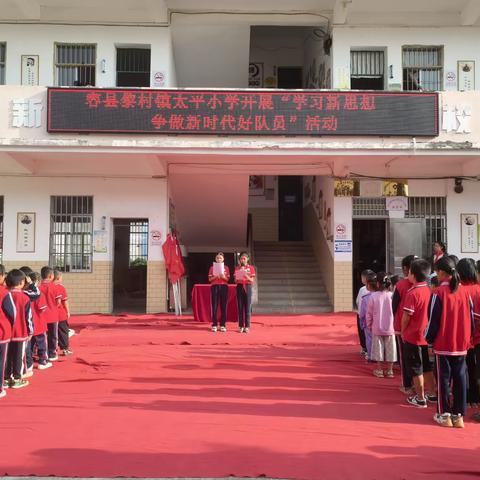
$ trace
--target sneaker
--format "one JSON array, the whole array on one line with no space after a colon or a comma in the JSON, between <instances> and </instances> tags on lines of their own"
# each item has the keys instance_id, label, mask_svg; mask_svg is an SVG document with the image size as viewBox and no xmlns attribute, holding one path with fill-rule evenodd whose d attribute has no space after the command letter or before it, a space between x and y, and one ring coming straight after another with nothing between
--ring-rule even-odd
<instances>
[{"instance_id":1,"label":"sneaker","mask_svg":"<svg viewBox=\"0 0 480 480\"><path fill-rule=\"evenodd\" d=\"M11 388L13 384L13 379L8 379L4 380L3 384L3 388L6 389Z\"/></svg>"},{"instance_id":2,"label":"sneaker","mask_svg":"<svg viewBox=\"0 0 480 480\"><path fill-rule=\"evenodd\" d=\"M75 335L76 333L73 329L69 329L68 332L68 336L69 338Z\"/></svg>"},{"instance_id":3,"label":"sneaker","mask_svg":"<svg viewBox=\"0 0 480 480\"><path fill-rule=\"evenodd\" d=\"M425 399L426 397L427 402L433 403L437 403L438 401L438 396L434 394L427 394L429 393L425 394Z\"/></svg>"},{"instance_id":4,"label":"sneaker","mask_svg":"<svg viewBox=\"0 0 480 480\"><path fill-rule=\"evenodd\" d=\"M456 415L452 415L451 418L453 425L454 428L464 428L464 423L463 416L460 414Z\"/></svg>"},{"instance_id":5,"label":"sneaker","mask_svg":"<svg viewBox=\"0 0 480 480\"><path fill-rule=\"evenodd\" d=\"M22 378L28 378L32 377L34 373L33 370L33 366L28 368L27 367L26 373L22 375Z\"/></svg>"},{"instance_id":6,"label":"sneaker","mask_svg":"<svg viewBox=\"0 0 480 480\"><path fill-rule=\"evenodd\" d=\"M29 381L24 379L15 379L11 387L13 389L19 389L25 387L29 385Z\"/></svg>"},{"instance_id":7,"label":"sneaker","mask_svg":"<svg viewBox=\"0 0 480 480\"><path fill-rule=\"evenodd\" d=\"M244 328L244 333L249 333L249 328L247 327Z\"/></svg>"},{"instance_id":8,"label":"sneaker","mask_svg":"<svg viewBox=\"0 0 480 480\"><path fill-rule=\"evenodd\" d=\"M57 361L58 360L58 356L56 355L52 357L48 357L48 361L51 362Z\"/></svg>"},{"instance_id":9,"label":"sneaker","mask_svg":"<svg viewBox=\"0 0 480 480\"><path fill-rule=\"evenodd\" d=\"M480 412L477 412L472 415L472 420L474 420L476 422L480 422Z\"/></svg>"},{"instance_id":10,"label":"sneaker","mask_svg":"<svg viewBox=\"0 0 480 480\"><path fill-rule=\"evenodd\" d=\"M242 326L239 330L239 333L244 333L244 329L245 330Z\"/></svg>"},{"instance_id":11,"label":"sneaker","mask_svg":"<svg viewBox=\"0 0 480 480\"><path fill-rule=\"evenodd\" d=\"M68 347L67 349L63 349L62 351L62 355L64 356L68 356L73 354L73 350L72 352Z\"/></svg>"},{"instance_id":12,"label":"sneaker","mask_svg":"<svg viewBox=\"0 0 480 480\"><path fill-rule=\"evenodd\" d=\"M226 332L227 330L225 326L221 326L220 328L220 332Z\"/></svg>"},{"instance_id":13,"label":"sneaker","mask_svg":"<svg viewBox=\"0 0 480 480\"><path fill-rule=\"evenodd\" d=\"M3 390L0 390L0 398L2 398L6 396L7 394L6 390L5 389L1 389Z\"/></svg>"},{"instance_id":14,"label":"sneaker","mask_svg":"<svg viewBox=\"0 0 480 480\"><path fill-rule=\"evenodd\" d=\"M425 399L423 400L419 399L417 395L413 396L407 397L407 401L409 404L418 408L427 408L427 400Z\"/></svg>"},{"instance_id":15,"label":"sneaker","mask_svg":"<svg viewBox=\"0 0 480 480\"><path fill-rule=\"evenodd\" d=\"M385 374L385 377L390 378L394 378L394 374L393 370L387 370Z\"/></svg>"},{"instance_id":16,"label":"sneaker","mask_svg":"<svg viewBox=\"0 0 480 480\"><path fill-rule=\"evenodd\" d=\"M374 369L372 373L374 374L372 375L378 378L382 378L384 377L384 373L383 370L379 369Z\"/></svg>"},{"instance_id":17,"label":"sneaker","mask_svg":"<svg viewBox=\"0 0 480 480\"><path fill-rule=\"evenodd\" d=\"M451 416L449 413L441 414L436 413L433 417L434 421L443 427L453 427L453 424Z\"/></svg>"},{"instance_id":18,"label":"sneaker","mask_svg":"<svg viewBox=\"0 0 480 480\"><path fill-rule=\"evenodd\" d=\"M212 327L212 332L217 332L217 327L215 326Z\"/></svg>"},{"instance_id":19,"label":"sneaker","mask_svg":"<svg viewBox=\"0 0 480 480\"><path fill-rule=\"evenodd\" d=\"M40 370L44 370L49 368L53 366L54 365L50 362L46 362L44 363L39 363L37 368Z\"/></svg>"}]
</instances>

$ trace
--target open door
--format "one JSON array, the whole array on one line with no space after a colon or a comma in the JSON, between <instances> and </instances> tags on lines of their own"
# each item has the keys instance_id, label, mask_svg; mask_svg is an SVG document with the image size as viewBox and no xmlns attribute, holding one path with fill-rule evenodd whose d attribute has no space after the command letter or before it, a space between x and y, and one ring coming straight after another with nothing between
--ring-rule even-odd
<instances>
[{"instance_id":1,"label":"open door","mask_svg":"<svg viewBox=\"0 0 480 480\"><path fill-rule=\"evenodd\" d=\"M402 275L401 261L405 256L413 254L423 258L426 254L426 224L425 219L403 219L390 219L389 237L388 241L389 249L389 259L388 270L393 274Z\"/></svg>"}]
</instances>

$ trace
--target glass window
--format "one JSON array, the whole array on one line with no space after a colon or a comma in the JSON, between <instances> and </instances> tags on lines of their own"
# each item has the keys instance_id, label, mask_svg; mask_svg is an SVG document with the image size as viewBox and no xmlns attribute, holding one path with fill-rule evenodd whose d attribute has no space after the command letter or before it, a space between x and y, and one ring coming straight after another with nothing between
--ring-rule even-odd
<instances>
[{"instance_id":1,"label":"glass window","mask_svg":"<svg viewBox=\"0 0 480 480\"><path fill-rule=\"evenodd\" d=\"M95 86L96 64L96 45L92 44L56 44L55 65L56 85L61 86Z\"/></svg>"},{"instance_id":2,"label":"glass window","mask_svg":"<svg viewBox=\"0 0 480 480\"><path fill-rule=\"evenodd\" d=\"M413 47L405 46L402 50L403 76L403 90L414 91L438 91L442 90L443 67L443 47Z\"/></svg>"}]
</instances>

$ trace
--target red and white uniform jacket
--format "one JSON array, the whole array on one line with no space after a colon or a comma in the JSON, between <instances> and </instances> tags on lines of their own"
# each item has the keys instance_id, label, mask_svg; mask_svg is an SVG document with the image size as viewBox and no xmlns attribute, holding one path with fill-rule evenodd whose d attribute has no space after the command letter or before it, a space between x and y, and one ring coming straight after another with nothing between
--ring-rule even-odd
<instances>
[{"instance_id":1,"label":"red and white uniform jacket","mask_svg":"<svg viewBox=\"0 0 480 480\"><path fill-rule=\"evenodd\" d=\"M11 341L26 341L33 333L33 322L31 305L29 297L20 289L12 289L7 293L2 302L2 309L8 320L10 321L12 329Z\"/></svg>"},{"instance_id":2,"label":"red and white uniform jacket","mask_svg":"<svg viewBox=\"0 0 480 480\"><path fill-rule=\"evenodd\" d=\"M47 280L43 280L40 285L40 290L44 298L47 307L44 311L43 314L47 324L54 323L59 321L58 308L59 298L60 300L61 296L58 292L57 285L52 282Z\"/></svg>"},{"instance_id":3,"label":"red and white uniform jacket","mask_svg":"<svg viewBox=\"0 0 480 480\"><path fill-rule=\"evenodd\" d=\"M55 284L57 291L57 297L60 301L57 306L58 310L58 319L59 321L63 321L68 319L68 315L67 311L65 307L65 303L68 299L68 295L66 290L64 286L63 285L59 283L55 283Z\"/></svg>"},{"instance_id":4,"label":"red and white uniform jacket","mask_svg":"<svg viewBox=\"0 0 480 480\"><path fill-rule=\"evenodd\" d=\"M226 279L221 278L217 277L211 281L210 282L211 285L217 285L228 284L230 277L230 272L228 266L224 265L224 274L226 278ZM213 266L211 266L209 270L209 278L213 276Z\"/></svg>"},{"instance_id":5,"label":"red and white uniform jacket","mask_svg":"<svg viewBox=\"0 0 480 480\"><path fill-rule=\"evenodd\" d=\"M419 282L409 289L405 297L403 311L409 315L410 319L408 324L402 334L402 338L404 341L414 345L427 345L425 338L426 329L428 324L429 316L429 305L431 297L431 292L426 282Z\"/></svg>"},{"instance_id":6,"label":"red and white uniform jacket","mask_svg":"<svg viewBox=\"0 0 480 480\"><path fill-rule=\"evenodd\" d=\"M249 284L253 284L256 274L255 268L248 264L244 267L238 266L235 269L235 282L238 284L248 285ZM252 279L250 280L245 279L247 278L240 278L238 272L243 269Z\"/></svg>"},{"instance_id":7,"label":"red and white uniform jacket","mask_svg":"<svg viewBox=\"0 0 480 480\"><path fill-rule=\"evenodd\" d=\"M45 298L41 293L40 296L36 301L32 302L32 311L34 328L33 335L41 335L47 332L47 324L44 312L47 308L47 304L46 303Z\"/></svg>"},{"instance_id":8,"label":"red and white uniform jacket","mask_svg":"<svg viewBox=\"0 0 480 480\"><path fill-rule=\"evenodd\" d=\"M12 325L10 321L4 313L2 308L0 308L0 343L6 343L10 342L12 334ZM8 293L7 289L4 285L0 285L0 302L3 302L3 300Z\"/></svg>"},{"instance_id":9,"label":"red and white uniform jacket","mask_svg":"<svg viewBox=\"0 0 480 480\"><path fill-rule=\"evenodd\" d=\"M473 304L474 326L473 342L473 346L480 345L480 285L477 284L472 287L476 287L471 290L471 295Z\"/></svg>"},{"instance_id":10,"label":"red and white uniform jacket","mask_svg":"<svg viewBox=\"0 0 480 480\"><path fill-rule=\"evenodd\" d=\"M472 336L474 328L473 313L473 304L468 290L460 284L456 292L451 292L449 286L449 282L443 282L432 297L430 302L429 311L429 322L426 335L426 339L428 343L433 345L434 352L439 355L461 356L466 354L471 345Z\"/></svg>"}]
</instances>

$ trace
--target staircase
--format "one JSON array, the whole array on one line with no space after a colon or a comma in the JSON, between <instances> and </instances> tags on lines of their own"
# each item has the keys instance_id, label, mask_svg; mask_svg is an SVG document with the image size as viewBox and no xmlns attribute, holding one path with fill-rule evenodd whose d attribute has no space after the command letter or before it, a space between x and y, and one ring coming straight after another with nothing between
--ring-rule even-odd
<instances>
[{"instance_id":1,"label":"staircase","mask_svg":"<svg viewBox=\"0 0 480 480\"><path fill-rule=\"evenodd\" d=\"M257 270L258 282L258 304L253 307L253 313L316 313L331 312L332 308L323 282L319 266L314 255L311 245L307 242L255 242L254 246L255 258L255 266Z\"/></svg>"}]
</instances>

